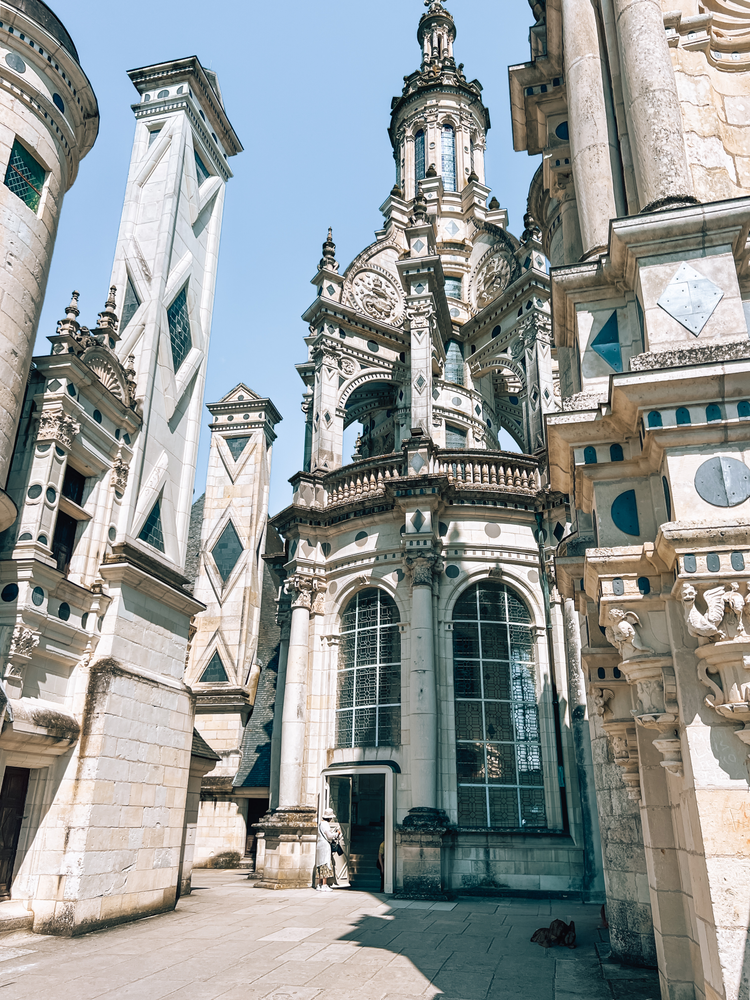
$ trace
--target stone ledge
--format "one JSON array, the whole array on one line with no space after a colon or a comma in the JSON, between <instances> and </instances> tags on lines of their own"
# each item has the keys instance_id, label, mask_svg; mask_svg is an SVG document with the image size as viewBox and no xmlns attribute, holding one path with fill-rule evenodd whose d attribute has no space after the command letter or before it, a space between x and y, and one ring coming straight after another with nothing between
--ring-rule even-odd
<instances>
[{"instance_id":1,"label":"stone ledge","mask_svg":"<svg viewBox=\"0 0 750 1000\"><path fill-rule=\"evenodd\" d=\"M630 361L630 371L644 371L680 367L688 367L692 365L750 359L750 338L745 340L720 343L664 352L648 352L632 357Z\"/></svg>"}]
</instances>

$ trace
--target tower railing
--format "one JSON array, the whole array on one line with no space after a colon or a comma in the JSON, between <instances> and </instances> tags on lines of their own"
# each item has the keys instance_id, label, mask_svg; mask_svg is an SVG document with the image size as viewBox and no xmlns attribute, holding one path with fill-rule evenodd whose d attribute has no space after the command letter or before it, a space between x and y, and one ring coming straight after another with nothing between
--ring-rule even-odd
<instances>
[{"instance_id":1,"label":"tower railing","mask_svg":"<svg viewBox=\"0 0 750 1000\"><path fill-rule=\"evenodd\" d=\"M478 492L508 494L526 498L536 498L543 489L538 462L531 457L502 452L455 450L439 450L430 457L426 476L410 477L406 456L400 453L360 460L323 476L317 481L322 488L312 506L330 507L365 501L369 502L390 492L423 484L425 480L446 479L448 486L459 492Z\"/></svg>"}]
</instances>

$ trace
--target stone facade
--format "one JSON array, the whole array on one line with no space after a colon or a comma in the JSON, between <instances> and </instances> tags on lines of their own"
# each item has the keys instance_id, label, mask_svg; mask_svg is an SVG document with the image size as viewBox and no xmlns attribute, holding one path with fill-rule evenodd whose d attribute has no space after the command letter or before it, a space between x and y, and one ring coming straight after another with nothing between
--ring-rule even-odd
<instances>
[{"instance_id":1,"label":"stone facade","mask_svg":"<svg viewBox=\"0 0 750 1000\"><path fill-rule=\"evenodd\" d=\"M81 67L76 47L60 20L41 2L3 0L0 7L0 150L4 183L0 187L0 235L4 252L0 328L0 489L5 489L30 366L33 347L42 308L63 198L76 179L79 165L95 143L99 125L98 105L91 85ZM0 495L0 530L13 522L16 513L3 491Z\"/></svg>"},{"instance_id":2,"label":"stone facade","mask_svg":"<svg viewBox=\"0 0 750 1000\"><path fill-rule=\"evenodd\" d=\"M230 173L224 157L241 149L224 113L217 81L193 58L130 72L142 100L136 107L136 136L111 291L94 327L81 326L77 292L53 336L51 354L33 359L7 490L20 513L0 537L0 616L5 704L0 744L1 806L4 833L0 897L23 901L39 932L71 935L173 908L181 892L189 892L201 777L216 764L216 756L194 732L195 696L184 680L193 617L205 607L187 591L184 570L224 187ZM190 276L169 264L176 247ZM221 140L205 135L204 118Z\"/></svg>"},{"instance_id":3,"label":"stone facade","mask_svg":"<svg viewBox=\"0 0 750 1000\"><path fill-rule=\"evenodd\" d=\"M544 415L559 410L558 362L551 342L549 284L539 231L531 218L520 240L506 230L507 215L485 184L484 151L489 120L478 82L470 82L452 57L456 30L452 16L436 1L420 21L418 37L424 60L393 104L390 134L396 162L396 184L383 206L384 226L342 274L330 231L314 283L318 295L306 313L308 357L297 369L306 387L307 443L304 468L293 480L293 503L270 521L286 542L275 568L284 581L277 600L281 640L271 760L271 810L258 826L261 886L311 885L315 815L330 803L345 832L346 852L338 877L369 886L380 841L385 842L385 891L432 898L459 891L599 897L602 889L598 826L580 788L594 784L589 740L574 737L563 608L549 559L567 521L564 499L550 489L544 462ZM343 453L343 429L358 422L361 429L351 464ZM499 451L499 430L508 430L526 454ZM576 727L589 729L580 694Z\"/></svg>"},{"instance_id":4,"label":"stone facade","mask_svg":"<svg viewBox=\"0 0 750 1000\"><path fill-rule=\"evenodd\" d=\"M201 504L202 527L194 595L207 609L197 617L186 678L196 695L197 727L210 746L219 754L220 762L203 780L195 857L196 865L227 864L246 855L249 798L268 799L268 786L249 788L236 781L243 759L243 735L256 698L262 669L268 664L259 655L261 605L263 593L269 488L274 428L281 418L272 403L241 383L216 403L210 405L212 434L206 492Z\"/></svg>"},{"instance_id":5,"label":"stone facade","mask_svg":"<svg viewBox=\"0 0 750 1000\"><path fill-rule=\"evenodd\" d=\"M528 198L551 263L553 335L560 366L562 411L547 415L550 486L571 498L571 524L556 550L557 587L579 616L582 658L594 721L592 735L609 920L614 954L627 962L658 963L664 1000L735 1000L748 994L748 879L746 801L748 789L746 651L750 483L747 391L750 359L746 316L747 134L750 127L750 19L744 6L719 0L673 4L656 0L550 0L535 4L531 61L510 68L515 147L544 156Z\"/></svg>"}]
</instances>

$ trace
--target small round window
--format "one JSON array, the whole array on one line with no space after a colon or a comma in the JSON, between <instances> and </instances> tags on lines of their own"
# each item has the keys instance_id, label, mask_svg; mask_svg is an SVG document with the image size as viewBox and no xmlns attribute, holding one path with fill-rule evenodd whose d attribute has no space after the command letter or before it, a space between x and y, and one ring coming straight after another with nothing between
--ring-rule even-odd
<instances>
[{"instance_id":1,"label":"small round window","mask_svg":"<svg viewBox=\"0 0 750 1000\"><path fill-rule=\"evenodd\" d=\"M34 484L28 489L27 494L28 499L36 499L40 497L42 492L42 486L38 484Z\"/></svg>"},{"instance_id":2,"label":"small round window","mask_svg":"<svg viewBox=\"0 0 750 1000\"><path fill-rule=\"evenodd\" d=\"M65 602L60 604L58 611L58 617L63 621L68 621L71 614L71 610L69 604Z\"/></svg>"},{"instance_id":3,"label":"small round window","mask_svg":"<svg viewBox=\"0 0 750 1000\"><path fill-rule=\"evenodd\" d=\"M57 496L57 491L52 487L48 487L46 491L46 498L49 503L55 503Z\"/></svg>"},{"instance_id":4,"label":"small round window","mask_svg":"<svg viewBox=\"0 0 750 1000\"><path fill-rule=\"evenodd\" d=\"M8 603L15 601L17 599L19 592L18 584L13 583L5 586L0 594L0 596L3 602Z\"/></svg>"},{"instance_id":5,"label":"small round window","mask_svg":"<svg viewBox=\"0 0 750 1000\"><path fill-rule=\"evenodd\" d=\"M42 588L37 586L33 588L32 595L32 601L35 606L41 606L45 598L45 594Z\"/></svg>"},{"instance_id":6,"label":"small round window","mask_svg":"<svg viewBox=\"0 0 750 1000\"><path fill-rule=\"evenodd\" d=\"M16 52L8 52L5 57L6 64L12 69L18 73L21 74L25 73L27 67L25 62Z\"/></svg>"}]
</instances>

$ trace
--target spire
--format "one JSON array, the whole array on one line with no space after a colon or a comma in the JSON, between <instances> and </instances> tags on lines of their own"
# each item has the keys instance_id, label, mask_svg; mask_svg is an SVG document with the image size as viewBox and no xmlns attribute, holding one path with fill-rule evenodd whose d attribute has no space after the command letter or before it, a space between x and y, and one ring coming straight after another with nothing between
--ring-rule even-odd
<instances>
[{"instance_id":1,"label":"spire","mask_svg":"<svg viewBox=\"0 0 750 1000\"><path fill-rule=\"evenodd\" d=\"M78 291L73 291L71 301L66 310L66 314L65 319L58 322L58 335L70 334L74 336L79 331L80 327L77 321L77 317L81 314L78 306L78 302L80 294Z\"/></svg>"},{"instance_id":2,"label":"spire","mask_svg":"<svg viewBox=\"0 0 750 1000\"><path fill-rule=\"evenodd\" d=\"M429 67L437 67L448 64L453 65L453 46L456 36L456 30L453 18L449 11L445 9L441 0L425 0L425 5L429 9L420 19L418 38L423 50L423 71Z\"/></svg>"},{"instance_id":3,"label":"spire","mask_svg":"<svg viewBox=\"0 0 750 1000\"><path fill-rule=\"evenodd\" d=\"M111 286L104 310L98 316L98 328L105 330L111 333L117 331L118 323L118 317L115 311L116 307L116 286Z\"/></svg>"},{"instance_id":4,"label":"spire","mask_svg":"<svg viewBox=\"0 0 750 1000\"><path fill-rule=\"evenodd\" d=\"M323 243L323 256L319 264L319 271L324 269L336 272L339 270L339 265L335 258L336 245L333 241L332 232L332 228L329 228L327 240Z\"/></svg>"}]
</instances>

